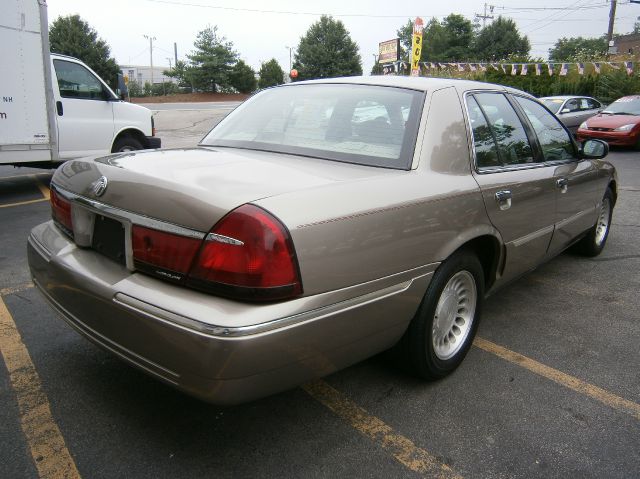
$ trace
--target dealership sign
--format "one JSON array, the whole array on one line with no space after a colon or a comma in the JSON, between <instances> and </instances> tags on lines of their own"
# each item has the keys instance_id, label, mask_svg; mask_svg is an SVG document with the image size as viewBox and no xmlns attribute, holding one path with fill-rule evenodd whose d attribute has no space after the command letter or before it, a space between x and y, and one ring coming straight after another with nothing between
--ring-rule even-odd
<instances>
[{"instance_id":1,"label":"dealership sign","mask_svg":"<svg viewBox=\"0 0 640 479\"><path fill-rule=\"evenodd\" d=\"M399 38L390 40L379 43L379 52L378 63L391 63L396 62L400 60L400 42Z\"/></svg>"}]
</instances>

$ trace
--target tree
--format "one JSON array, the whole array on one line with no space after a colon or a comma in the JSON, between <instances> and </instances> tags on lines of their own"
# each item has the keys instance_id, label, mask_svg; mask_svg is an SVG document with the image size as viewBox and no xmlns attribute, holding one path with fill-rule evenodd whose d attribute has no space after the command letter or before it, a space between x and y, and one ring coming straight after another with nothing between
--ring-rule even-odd
<instances>
[{"instance_id":1,"label":"tree","mask_svg":"<svg viewBox=\"0 0 640 479\"><path fill-rule=\"evenodd\" d=\"M219 36L217 30L217 26L213 27L209 26L198 33L194 44L195 50L186 56L190 62L192 83L195 87L202 90L216 92L219 87L226 87L230 86L230 77L232 69L237 60L238 54L233 49L233 43L229 41L223 36Z\"/></svg>"},{"instance_id":2,"label":"tree","mask_svg":"<svg viewBox=\"0 0 640 479\"><path fill-rule=\"evenodd\" d=\"M576 61L598 59L603 58L607 51L607 42L605 37L595 38L574 37L569 38L562 37L556 42L553 48L549 49L549 57L551 61Z\"/></svg>"},{"instance_id":3,"label":"tree","mask_svg":"<svg viewBox=\"0 0 640 479\"><path fill-rule=\"evenodd\" d=\"M525 35L521 36L514 21L500 16L495 20L480 31L476 39L475 52L476 59L481 60L499 61L514 55L521 56L528 56L531 47L528 39Z\"/></svg>"},{"instance_id":4,"label":"tree","mask_svg":"<svg viewBox=\"0 0 640 479\"><path fill-rule=\"evenodd\" d=\"M376 61L372 67L370 74L371 75L382 75L384 71L383 65L377 61Z\"/></svg>"},{"instance_id":5,"label":"tree","mask_svg":"<svg viewBox=\"0 0 640 479\"><path fill-rule=\"evenodd\" d=\"M241 93L250 93L256 90L257 84L254 70L242 60L239 60L233 67L230 74L230 85Z\"/></svg>"},{"instance_id":6,"label":"tree","mask_svg":"<svg viewBox=\"0 0 640 479\"><path fill-rule=\"evenodd\" d=\"M258 85L261 89L282 84L284 80L284 72L276 60L273 58L267 62L263 62L259 71L259 78Z\"/></svg>"},{"instance_id":7,"label":"tree","mask_svg":"<svg viewBox=\"0 0 640 479\"><path fill-rule=\"evenodd\" d=\"M362 75L362 64L357 44L351 38L343 23L328 16L323 15L320 20L312 25L301 39L296 52L293 68L298 70L298 80L358 75Z\"/></svg>"},{"instance_id":8,"label":"tree","mask_svg":"<svg viewBox=\"0 0 640 479\"><path fill-rule=\"evenodd\" d=\"M85 63L110 85L116 85L117 75L120 71L115 59L110 56L110 48L105 41L98 37L98 33L77 15L71 15L64 17L58 17L51 26L49 33L50 48L52 52L76 57Z\"/></svg>"},{"instance_id":9,"label":"tree","mask_svg":"<svg viewBox=\"0 0 640 479\"><path fill-rule=\"evenodd\" d=\"M434 18L429 21L423 30L423 46L420 61L441 62L453 62L471 59L473 55L474 32L472 22L461 15L451 14L441 22ZM413 23L410 19L406 24L397 31L403 50L400 57L409 60L408 56L412 45Z\"/></svg>"},{"instance_id":10,"label":"tree","mask_svg":"<svg viewBox=\"0 0 640 479\"><path fill-rule=\"evenodd\" d=\"M186 87L192 87L192 81L191 77L192 73L191 67L185 62L181 60L178 60L175 65L172 69L163 71L163 75L173 78L177 78L179 86Z\"/></svg>"}]
</instances>

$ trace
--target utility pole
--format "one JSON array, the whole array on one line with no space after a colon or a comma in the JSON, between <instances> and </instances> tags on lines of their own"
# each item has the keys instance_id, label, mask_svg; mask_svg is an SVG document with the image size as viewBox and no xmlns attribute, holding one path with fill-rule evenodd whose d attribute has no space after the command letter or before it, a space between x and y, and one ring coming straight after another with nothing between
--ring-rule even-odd
<instances>
[{"instance_id":1,"label":"utility pole","mask_svg":"<svg viewBox=\"0 0 640 479\"><path fill-rule=\"evenodd\" d=\"M154 80L153 59L153 41L157 38L149 35L144 35L143 34L144 38L149 39L150 47L150 57L151 77L151 85L153 89Z\"/></svg>"},{"instance_id":2,"label":"utility pole","mask_svg":"<svg viewBox=\"0 0 640 479\"><path fill-rule=\"evenodd\" d=\"M609 48L613 46L612 44L614 24L615 20L615 14L616 10L617 2L616 0L610 0L610 5L609 22L607 36L607 44Z\"/></svg>"},{"instance_id":3,"label":"utility pole","mask_svg":"<svg viewBox=\"0 0 640 479\"><path fill-rule=\"evenodd\" d=\"M166 58L169 62L170 70L172 69L172 58L170 57L166 57Z\"/></svg>"},{"instance_id":4,"label":"utility pole","mask_svg":"<svg viewBox=\"0 0 640 479\"><path fill-rule=\"evenodd\" d=\"M177 44L178 43L174 42L174 57L175 65L177 66L178 59L177 56Z\"/></svg>"},{"instance_id":5,"label":"utility pole","mask_svg":"<svg viewBox=\"0 0 640 479\"><path fill-rule=\"evenodd\" d=\"M485 2L484 7L484 13L483 15L479 14L475 14L476 19L481 18L483 23L483 28L485 27L487 18L488 19L492 19L495 17L492 15L488 15L487 13L487 9L489 6L489 12L492 14L494 10L495 6L486 4Z\"/></svg>"}]
</instances>

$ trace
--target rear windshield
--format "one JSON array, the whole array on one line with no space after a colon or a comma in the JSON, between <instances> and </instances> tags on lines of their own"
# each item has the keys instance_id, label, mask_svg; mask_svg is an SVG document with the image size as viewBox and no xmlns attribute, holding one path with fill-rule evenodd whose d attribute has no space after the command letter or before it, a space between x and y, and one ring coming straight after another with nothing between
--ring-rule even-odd
<instances>
[{"instance_id":1,"label":"rear windshield","mask_svg":"<svg viewBox=\"0 0 640 479\"><path fill-rule=\"evenodd\" d=\"M614 101L611 105L607 106L603 113L610 113L622 115L626 114L631 115L640 115L640 98L636 97L624 97Z\"/></svg>"},{"instance_id":2,"label":"rear windshield","mask_svg":"<svg viewBox=\"0 0 640 479\"><path fill-rule=\"evenodd\" d=\"M202 141L201 145L243 148L308 156L330 160L397 169L410 169L421 111L424 100L424 92L399 88L348 84L323 84L319 85L294 85L269 89L259 93L233 112L211 131Z\"/></svg>"}]
</instances>

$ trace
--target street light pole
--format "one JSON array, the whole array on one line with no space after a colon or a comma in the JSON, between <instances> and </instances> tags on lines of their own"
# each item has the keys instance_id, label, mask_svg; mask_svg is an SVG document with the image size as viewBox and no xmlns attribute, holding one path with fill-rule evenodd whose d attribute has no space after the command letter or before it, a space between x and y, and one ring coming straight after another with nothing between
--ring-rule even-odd
<instances>
[{"instance_id":1,"label":"street light pole","mask_svg":"<svg viewBox=\"0 0 640 479\"><path fill-rule=\"evenodd\" d=\"M292 69L292 53L293 47L285 46L285 48L289 49L290 64L289 65L289 73Z\"/></svg>"}]
</instances>

